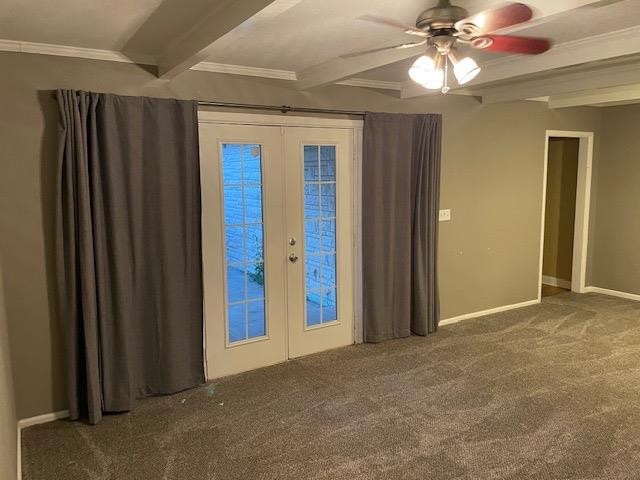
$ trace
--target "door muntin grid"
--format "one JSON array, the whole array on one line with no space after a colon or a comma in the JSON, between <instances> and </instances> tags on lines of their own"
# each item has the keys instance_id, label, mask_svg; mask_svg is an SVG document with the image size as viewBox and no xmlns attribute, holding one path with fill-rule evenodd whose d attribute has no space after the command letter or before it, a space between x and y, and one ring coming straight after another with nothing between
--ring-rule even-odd
<instances>
[{"instance_id":1,"label":"door muntin grid","mask_svg":"<svg viewBox=\"0 0 640 480\"><path fill-rule=\"evenodd\" d=\"M225 319L227 345L240 344L265 338L268 333L266 313L264 241L262 162L262 145L246 143L222 143L221 148L221 156L223 187L223 208L225 259L226 312Z\"/></svg>"},{"instance_id":2,"label":"door muntin grid","mask_svg":"<svg viewBox=\"0 0 640 480\"><path fill-rule=\"evenodd\" d=\"M303 148L304 176L304 215L305 281L305 328L313 328L337 321L337 303L336 196L336 145L305 144Z\"/></svg>"}]
</instances>

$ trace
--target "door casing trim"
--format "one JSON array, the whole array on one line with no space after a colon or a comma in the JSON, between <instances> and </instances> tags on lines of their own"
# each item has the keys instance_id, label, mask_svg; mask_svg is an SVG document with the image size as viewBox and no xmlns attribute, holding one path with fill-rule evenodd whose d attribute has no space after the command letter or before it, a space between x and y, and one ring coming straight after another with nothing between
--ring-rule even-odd
<instances>
[{"instance_id":1,"label":"door casing trim","mask_svg":"<svg viewBox=\"0 0 640 480\"><path fill-rule=\"evenodd\" d=\"M199 123L212 123L266 126L294 126L324 128L333 128L354 129L363 125L363 120L329 118L305 116L295 116L287 114L256 114L199 110L198 115L198 119Z\"/></svg>"},{"instance_id":2,"label":"door casing trim","mask_svg":"<svg viewBox=\"0 0 640 480\"><path fill-rule=\"evenodd\" d=\"M586 276L588 252L589 228L591 196L593 160L594 150L594 132L580 131L569 131L547 130L545 134L545 146L543 170L542 201L539 270L538 293L538 300L541 300L541 291L543 280L543 269L545 222L549 149L549 140L556 137L565 138L579 138L577 190L576 195L574 239L571 290L578 293L586 293Z\"/></svg>"}]
</instances>

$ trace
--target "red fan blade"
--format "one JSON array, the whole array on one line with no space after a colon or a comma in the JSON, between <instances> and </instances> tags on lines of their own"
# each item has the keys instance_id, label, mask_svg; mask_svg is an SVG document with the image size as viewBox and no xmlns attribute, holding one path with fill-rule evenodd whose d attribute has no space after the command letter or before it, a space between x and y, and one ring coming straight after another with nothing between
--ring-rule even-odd
<instances>
[{"instance_id":1,"label":"red fan blade","mask_svg":"<svg viewBox=\"0 0 640 480\"><path fill-rule=\"evenodd\" d=\"M548 39L525 37L494 35L489 35L475 38L470 44L474 48L497 52L502 52L522 54L540 54L545 52L551 48L551 43Z\"/></svg>"},{"instance_id":2,"label":"red fan blade","mask_svg":"<svg viewBox=\"0 0 640 480\"><path fill-rule=\"evenodd\" d=\"M478 13L456 23L455 28L460 31L464 31L464 27L470 24L476 27L475 33L481 35L525 22L531 19L533 15L531 8L524 4L520 3L513 3L503 7Z\"/></svg>"}]
</instances>

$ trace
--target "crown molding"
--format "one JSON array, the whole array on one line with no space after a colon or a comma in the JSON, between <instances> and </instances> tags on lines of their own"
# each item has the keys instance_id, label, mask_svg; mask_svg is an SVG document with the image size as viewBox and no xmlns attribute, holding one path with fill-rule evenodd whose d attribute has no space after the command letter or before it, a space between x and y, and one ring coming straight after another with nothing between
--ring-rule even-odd
<instances>
[{"instance_id":1,"label":"crown molding","mask_svg":"<svg viewBox=\"0 0 640 480\"><path fill-rule=\"evenodd\" d=\"M0 51L13 52L21 52L21 42L14 41L10 40L0 39Z\"/></svg>"},{"instance_id":2,"label":"crown molding","mask_svg":"<svg viewBox=\"0 0 640 480\"><path fill-rule=\"evenodd\" d=\"M120 52L115 51L53 44L0 39L0 51L27 53L69 57L100 60L124 63L135 63L149 65L153 65L157 62L152 57L142 55L128 56Z\"/></svg>"},{"instance_id":3,"label":"crown molding","mask_svg":"<svg viewBox=\"0 0 640 480\"><path fill-rule=\"evenodd\" d=\"M216 73L220 73L267 78L295 81L297 80L296 74L292 71L254 67L226 64L211 62L202 62L190 68L194 70Z\"/></svg>"},{"instance_id":4,"label":"crown molding","mask_svg":"<svg viewBox=\"0 0 640 480\"><path fill-rule=\"evenodd\" d=\"M155 58L149 56L135 55L130 56L116 51L31 42L0 39L0 51L48 55L126 63L133 63L149 65L157 65ZM204 61L190 68L193 70L214 73L218 73L276 79L291 81L297 81L297 74L292 71L235 65ZM401 91L401 84L397 82L390 82L355 78L338 82L340 85Z\"/></svg>"}]
</instances>

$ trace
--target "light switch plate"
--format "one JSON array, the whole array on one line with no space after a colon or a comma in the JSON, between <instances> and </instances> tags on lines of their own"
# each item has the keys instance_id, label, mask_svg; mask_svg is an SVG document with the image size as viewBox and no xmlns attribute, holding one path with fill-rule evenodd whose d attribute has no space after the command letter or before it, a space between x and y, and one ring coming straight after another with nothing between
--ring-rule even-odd
<instances>
[{"instance_id":1,"label":"light switch plate","mask_svg":"<svg viewBox=\"0 0 640 480\"><path fill-rule=\"evenodd\" d=\"M439 220L440 222L449 221L451 220L451 211L450 209L446 209L444 210L440 210L439 213Z\"/></svg>"}]
</instances>

